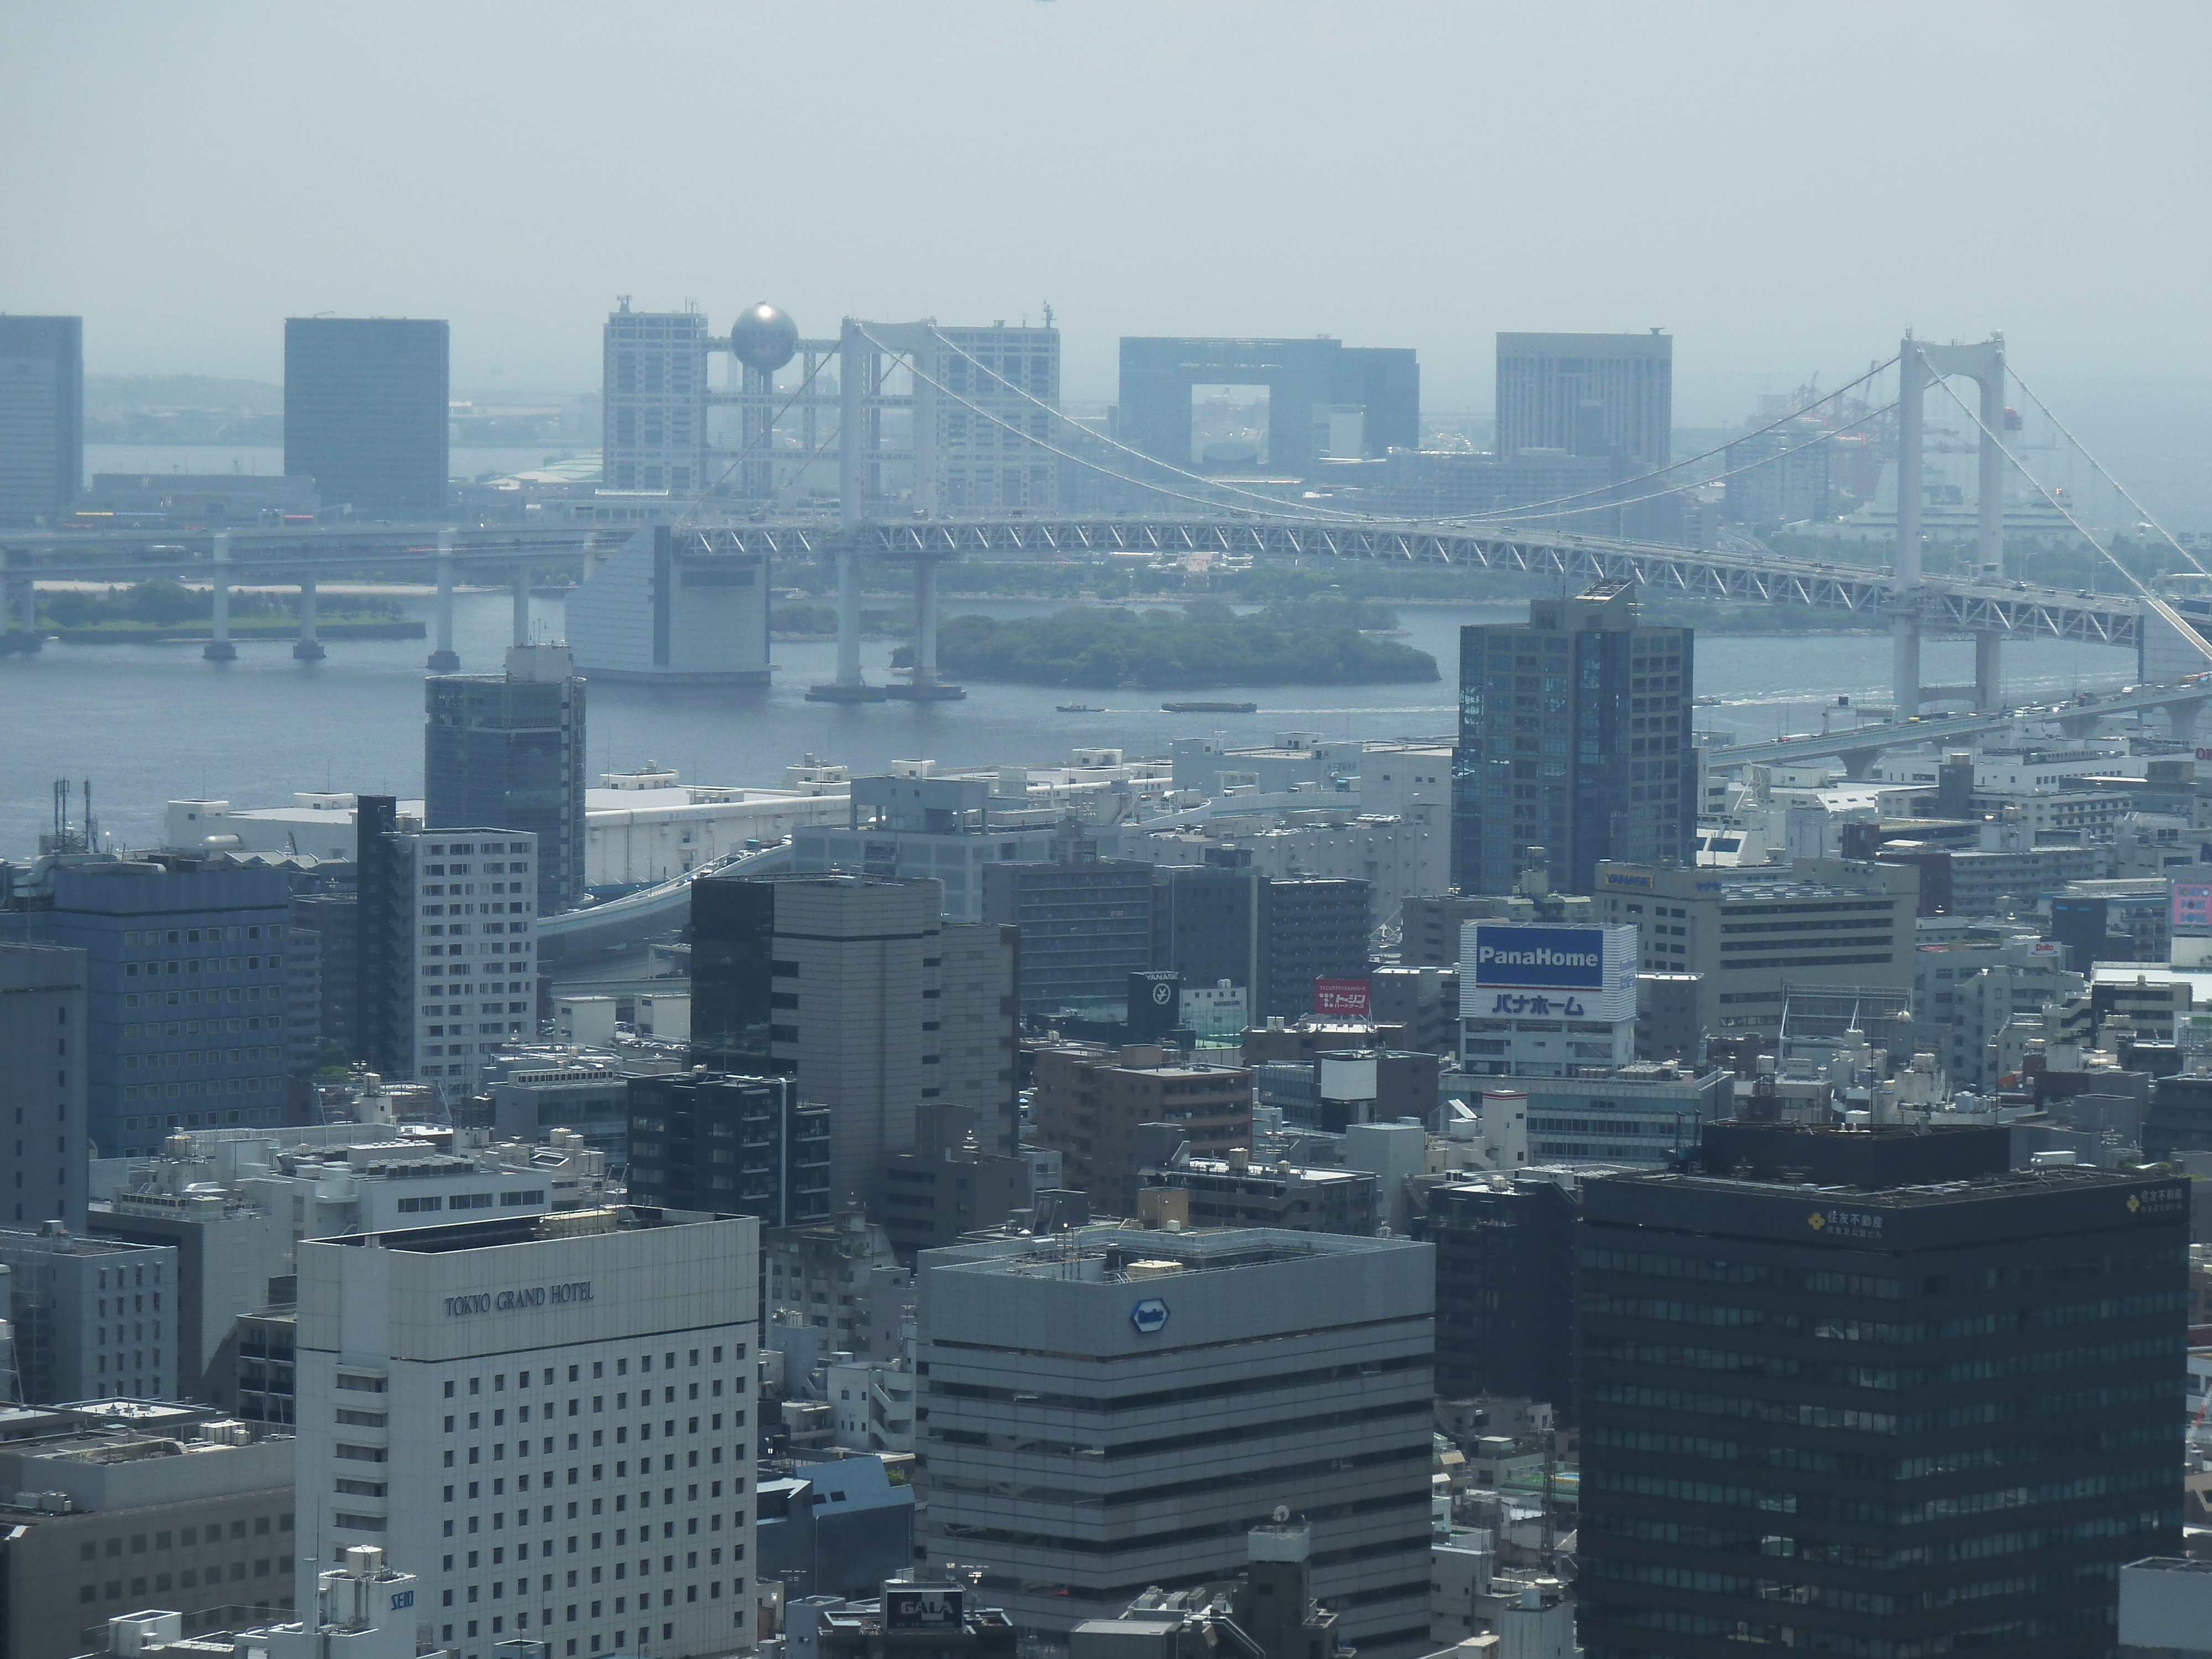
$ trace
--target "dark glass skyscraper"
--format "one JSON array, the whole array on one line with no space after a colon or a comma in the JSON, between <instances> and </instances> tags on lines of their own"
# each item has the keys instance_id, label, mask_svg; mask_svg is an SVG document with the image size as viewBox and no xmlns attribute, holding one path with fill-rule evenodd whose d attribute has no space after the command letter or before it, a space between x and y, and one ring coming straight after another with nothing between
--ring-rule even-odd
<instances>
[{"instance_id":1,"label":"dark glass skyscraper","mask_svg":"<svg viewBox=\"0 0 2212 1659\"><path fill-rule=\"evenodd\" d=\"M1589 894L1600 859L1688 863L1696 820L1696 766L1691 732L1694 658L1692 629L1639 623L1632 585L1607 581L1571 599L1533 601L1529 623L1466 626L1461 631L1461 727L1454 759L1452 880L1462 894L1499 894L1510 890L1529 847L1541 846L1554 887Z\"/></svg>"},{"instance_id":2,"label":"dark glass skyscraper","mask_svg":"<svg viewBox=\"0 0 2212 1659\"><path fill-rule=\"evenodd\" d=\"M0 315L0 526L52 520L72 510L82 483L83 381L81 318Z\"/></svg>"},{"instance_id":3,"label":"dark glass skyscraper","mask_svg":"<svg viewBox=\"0 0 2212 1659\"><path fill-rule=\"evenodd\" d=\"M1973 1651L2037 1659L2110 1653L2120 1564L2180 1550L2189 1182L2174 1177L2077 1167L2006 1170L2007 1132L1719 1124L1705 1131L1708 1171L1608 1176L1583 1182L1579 1256L1582 1455L1578 1554L1581 1639L1589 1659L1723 1659L1745 1645L1887 1659Z\"/></svg>"},{"instance_id":4,"label":"dark glass skyscraper","mask_svg":"<svg viewBox=\"0 0 2212 1659\"><path fill-rule=\"evenodd\" d=\"M683 1073L628 1079L629 1129L627 1144L630 1200L640 1205L753 1215L768 1226L789 1226L827 1219L830 1213L830 1112L826 1105L800 1102L793 1079L700 1073Z\"/></svg>"},{"instance_id":5,"label":"dark glass skyscraper","mask_svg":"<svg viewBox=\"0 0 2212 1659\"><path fill-rule=\"evenodd\" d=\"M585 884L586 682L572 674L570 653L562 646L526 646L510 648L505 674L433 676L426 681L425 828L490 825L532 832L538 837L538 911L543 916L571 908L580 899Z\"/></svg>"},{"instance_id":6,"label":"dark glass skyscraper","mask_svg":"<svg viewBox=\"0 0 2212 1659\"><path fill-rule=\"evenodd\" d=\"M285 326L285 472L313 477L325 507L349 508L356 517L393 520L431 520L442 516L446 506L449 424L449 324L441 320L291 318Z\"/></svg>"}]
</instances>

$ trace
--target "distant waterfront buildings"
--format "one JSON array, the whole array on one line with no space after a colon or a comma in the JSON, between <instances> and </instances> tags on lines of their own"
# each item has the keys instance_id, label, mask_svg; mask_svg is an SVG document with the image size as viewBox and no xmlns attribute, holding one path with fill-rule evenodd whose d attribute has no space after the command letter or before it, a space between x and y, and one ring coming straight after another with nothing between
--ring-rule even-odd
<instances>
[{"instance_id":1,"label":"distant waterfront buildings","mask_svg":"<svg viewBox=\"0 0 2212 1659\"><path fill-rule=\"evenodd\" d=\"M1119 431L1121 441L1174 467L1193 465L1193 391L1200 386L1260 386L1267 389L1266 449L1255 460L1272 472L1301 477L1324 458L1381 457L1392 447L1413 448L1419 443L1419 370L1413 349L1348 347L1327 336L1308 339L1123 337L1120 343Z\"/></svg>"},{"instance_id":2,"label":"distant waterfront buildings","mask_svg":"<svg viewBox=\"0 0 2212 1659\"><path fill-rule=\"evenodd\" d=\"M1496 338L1496 453L1505 459L1539 450L1572 456L1618 458L1634 472L1650 472L1671 463L1672 337L1655 329L1647 334L1556 334L1500 332Z\"/></svg>"},{"instance_id":3,"label":"distant waterfront buildings","mask_svg":"<svg viewBox=\"0 0 2212 1659\"><path fill-rule=\"evenodd\" d=\"M0 314L0 526L55 521L73 509L82 483L83 420L82 325L81 318Z\"/></svg>"},{"instance_id":4,"label":"distant waterfront buildings","mask_svg":"<svg viewBox=\"0 0 2212 1659\"><path fill-rule=\"evenodd\" d=\"M285 323L285 473L313 477L317 495L325 507L349 509L355 517L410 521L438 519L445 510L448 470L449 324L438 319L292 318Z\"/></svg>"},{"instance_id":5,"label":"distant waterfront buildings","mask_svg":"<svg viewBox=\"0 0 2212 1659\"><path fill-rule=\"evenodd\" d=\"M604 331L603 477L608 488L621 491L669 491L689 495L708 482L701 476L706 441L708 337L705 316L695 310L668 313L632 312L626 299L607 319Z\"/></svg>"}]
</instances>

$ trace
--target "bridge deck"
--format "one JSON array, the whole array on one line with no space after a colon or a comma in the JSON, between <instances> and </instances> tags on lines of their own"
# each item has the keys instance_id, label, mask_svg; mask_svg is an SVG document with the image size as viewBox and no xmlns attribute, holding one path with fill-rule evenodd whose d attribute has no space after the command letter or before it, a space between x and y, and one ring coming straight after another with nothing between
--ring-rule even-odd
<instances>
[{"instance_id":1,"label":"bridge deck","mask_svg":"<svg viewBox=\"0 0 2212 1659\"><path fill-rule=\"evenodd\" d=\"M1652 592L1738 603L1783 605L1857 614L1876 623L1911 615L1924 630L2038 635L2127 647L2137 643L2142 605L2134 598L1929 577L1908 595L1896 592L1887 573L1877 568L1515 529L1391 520L1315 522L1228 514L1218 517L891 520L865 525L857 532L865 554L886 560L988 555L1054 558L1134 553L1365 561L1437 565L1552 576L1581 583L1630 580ZM448 531L450 554L441 553L438 526L375 526L229 532L227 553L234 578L295 572L316 564L431 566L445 556L465 566L504 567L616 545L629 530L582 526ZM7 576L122 579L179 574L209 557L209 532L16 532L0 536ZM843 544L835 523L811 519L690 526L682 532L734 551L816 559Z\"/></svg>"}]
</instances>

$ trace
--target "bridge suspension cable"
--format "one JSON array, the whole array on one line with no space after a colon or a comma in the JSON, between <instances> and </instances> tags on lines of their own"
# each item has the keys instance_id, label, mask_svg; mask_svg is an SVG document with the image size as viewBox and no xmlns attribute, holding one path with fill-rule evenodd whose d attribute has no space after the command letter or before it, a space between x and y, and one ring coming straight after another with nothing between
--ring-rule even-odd
<instances>
[{"instance_id":1,"label":"bridge suspension cable","mask_svg":"<svg viewBox=\"0 0 2212 1659\"><path fill-rule=\"evenodd\" d=\"M2100 545L2069 509L2033 474L2003 441L2002 436L1990 428L1977 412L1949 386L1948 378L1938 375L1934 380L2054 510L2057 512L2117 569L2148 607L2155 611L2209 661L2212 661L2212 644L2164 599L2155 594L2110 550Z\"/></svg>"},{"instance_id":2,"label":"bridge suspension cable","mask_svg":"<svg viewBox=\"0 0 2212 1659\"><path fill-rule=\"evenodd\" d=\"M1302 501L1291 501L1259 491L1247 489L1181 468L1079 424L1072 416L1038 398L988 364L976 358L932 326L930 330L932 338L1026 401L1068 424L1085 435L1151 466L1205 487L1249 498L1278 510L1289 508L1328 518L1352 520L1359 515L1346 514L1340 509L1320 508ZM1148 489L1158 489L1163 488L1091 463L1095 469L1119 480ZM864 331L864 335L883 349L889 349ZM929 383L945 391L933 379ZM946 392L957 398L960 394Z\"/></svg>"},{"instance_id":3,"label":"bridge suspension cable","mask_svg":"<svg viewBox=\"0 0 2212 1659\"><path fill-rule=\"evenodd\" d=\"M1204 486L1246 496L1279 509L1287 507L1335 520L1352 521L1381 517L1413 519L1410 514L1355 514L1340 509L1327 509L1241 489L1182 469L1112 439L1082 428L1069 415L1042 399L932 329L932 336L944 346L1021 398L1095 439L1142 462ZM1665 474L1698 465L1725 452L1731 446L1781 427L1872 380L1897 363L1898 358L1894 356L1814 401L1714 447L1622 483L1633 487ZM1449 524L1493 523L1539 514L1560 505L1603 496L1624 485L1614 484L1487 514L1459 514L1433 521ZM1692 487L1697 483L1715 482L1717 478L1703 478L1634 498L1634 502L1654 499ZM1894 402L1844 427L1834 428L1822 436L1833 435L1833 432L1848 431L1895 408ZM1091 463L1095 470L1143 488L1160 489L1140 479L1132 478ZM1633 504L1629 501L1597 501L1593 505L1602 507ZM1724 478L1749 468L1740 467L1717 476ZM1778 455L1761 458L1761 461L1750 464L1755 465L1783 458ZM1813 440L1783 453L1787 455L1819 441ZM880 349L889 349L870 337Z\"/></svg>"},{"instance_id":4,"label":"bridge suspension cable","mask_svg":"<svg viewBox=\"0 0 2212 1659\"><path fill-rule=\"evenodd\" d=\"M911 355L878 340L863 328L860 336L890 356L904 362L915 376L954 402L990 422L1047 450L1053 454L1121 482L1140 483L1140 487L1218 514L1224 503L1131 479L1091 459L1076 453L1026 431L953 391L914 362ZM1360 521L1353 515L1337 514L1325 521L1351 526ZM1289 504L1273 497L1259 496L1272 507L1279 508ZM1182 474L1205 482L1199 475Z\"/></svg>"},{"instance_id":5,"label":"bridge suspension cable","mask_svg":"<svg viewBox=\"0 0 2212 1659\"><path fill-rule=\"evenodd\" d=\"M2142 507L2134 495L2106 468L2008 362L2006 369L2021 388L2099 475L2136 512L2142 522L2148 524L2166 542L2199 573L2212 576L2212 572Z\"/></svg>"},{"instance_id":6,"label":"bridge suspension cable","mask_svg":"<svg viewBox=\"0 0 2212 1659\"><path fill-rule=\"evenodd\" d=\"M771 448L775 423L799 401L830 358L826 356L817 360L783 404L730 460L727 465L710 483L703 483L699 491L676 521L672 528L682 529L690 526L710 493L726 481L737 468L766 441ZM773 477L769 483L773 495Z\"/></svg>"},{"instance_id":7,"label":"bridge suspension cable","mask_svg":"<svg viewBox=\"0 0 2212 1659\"><path fill-rule=\"evenodd\" d=\"M1778 428L1871 380L1897 364L1899 359L1894 356L1869 368L1865 374L1795 410L1701 453L1624 482L1638 485L1672 471L1695 465L1726 452L1729 447ZM1501 518L1519 516L1543 511L1565 504L1601 496L1620 485L1613 485L1506 509L1497 514L1462 515L1445 522L1493 522ZM1832 429L1821 436L1833 435L1835 432L1847 431L1897 407L1893 402L1845 426ZM1700 477L1682 484L1670 486L1658 494L1672 494L1714 479ZM1753 465L1760 465L1781 457L1770 456ZM1600 501L1596 506L1617 504ZM1723 477L1732 474L1725 473L1717 476Z\"/></svg>"},{"instance_id":8,"label":"bridge suspension cable","mask_svg":"<svg viewBox=\"0 0 2212 1659\"><path fill-rule=\"evenodd\" d=\"M1643 495L1596 501L1582 510L1594 512L1662 499L1698 485L1721 482L1772 464L1819 445L1830 437L1851 431L1893 411L1898 404L1893 401L1841 426L1832 428L1790 448L1766 455L1686 484L1666 486ZM1510 509L1477 519L1455 519L1438 521L1455 525L1469 524L1486 526L1516 521L1539 510L1533 507ZM1647 481L1650 474L1613 488L1632 487ZM1540 515L1547 518L1559 515L1547 509Z\"/></svg>"}]
</instances>

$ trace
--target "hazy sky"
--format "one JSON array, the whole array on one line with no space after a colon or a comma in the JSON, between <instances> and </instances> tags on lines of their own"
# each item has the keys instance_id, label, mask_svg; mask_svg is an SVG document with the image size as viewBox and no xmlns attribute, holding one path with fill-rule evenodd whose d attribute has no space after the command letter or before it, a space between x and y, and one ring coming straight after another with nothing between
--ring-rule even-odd
<instances>
[{"instance_id":1,"label":"hazy sky","mask_svg":"<svg viewBox=\"0 0 2212 1659\"><path fill-rule=\"evenodd\" d=\"M450 318L456 386L586 390L598 384L600 319L622 293L646 309L697 302L716 325L763 296L825 334L842 313L972 323L1057 313L1070 398L1109 398L1122 333L1313 333L1419 349L1431 408L1488 408L1496 330L1668 328L1675 336L1680 424L1726 421L1818 370L1828 385L1892 351L1901 330L1973 338L2002 326L2021 368L2088 404L2135 393L2203 428L2212 353L2206 320L2209 9L2203 5L1157 4L1079 0L877 4L66 4L0 0L0 309L82 313L89 370L280 377L282 318L324 311Z\"/></svg>"}]
</instances>

